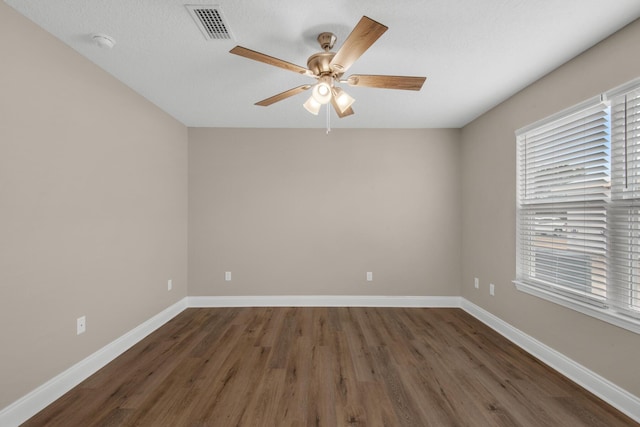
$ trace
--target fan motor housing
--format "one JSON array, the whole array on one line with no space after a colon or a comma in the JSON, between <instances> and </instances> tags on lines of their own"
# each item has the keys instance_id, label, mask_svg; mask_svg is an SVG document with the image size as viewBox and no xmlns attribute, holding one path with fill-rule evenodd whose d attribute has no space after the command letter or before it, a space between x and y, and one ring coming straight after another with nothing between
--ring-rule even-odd
<instances>
[{"instance_id":1,"label":"fan motor housing","mask_svg":"<svg viewBox=\"0 0 640 427\"><path fill-rule=\"evenodd\" d=\"M330 63L334 56L335 56L335 52L319 52L309 57L307 62L307 66L309 70L313 72L317 76L326 75L330 75L338 79L343 73L338 73L331 67Z\"/></svg>"}]
</instances>

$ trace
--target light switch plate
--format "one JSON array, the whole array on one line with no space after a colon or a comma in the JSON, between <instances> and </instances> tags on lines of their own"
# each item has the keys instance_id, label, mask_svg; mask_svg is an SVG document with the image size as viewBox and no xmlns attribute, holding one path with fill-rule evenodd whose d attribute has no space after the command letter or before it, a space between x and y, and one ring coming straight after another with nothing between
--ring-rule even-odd
<instances>
[{"instance_id":1,"label":"light switch plate","mask_svg":"<svg viewBox=\"0 0 640 427\"><path fill-rule=\"evenodd\" d=\"M86 316L82 316L82 317L77 318L77 335L79 335L85 332L86 330Z\"/></svg>"}]
</instances>

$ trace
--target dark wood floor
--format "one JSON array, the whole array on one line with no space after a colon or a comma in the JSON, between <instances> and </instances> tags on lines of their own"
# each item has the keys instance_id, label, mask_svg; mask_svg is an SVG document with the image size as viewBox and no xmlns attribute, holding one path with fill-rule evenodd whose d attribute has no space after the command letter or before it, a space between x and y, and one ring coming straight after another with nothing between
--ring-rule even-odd
<instances>
[{"instance_id":1,"label":"dark wood floor","mask_svg":"<svg viewBox=\"0 0 640 427\"><path fill-rule=\"evenodd\" d=\"M633 421L530 356L460 309L342 308L223 308L219 309L188 309L28 421L25 426L374 426L637 426Z\"/></svg>"}]
</instances>

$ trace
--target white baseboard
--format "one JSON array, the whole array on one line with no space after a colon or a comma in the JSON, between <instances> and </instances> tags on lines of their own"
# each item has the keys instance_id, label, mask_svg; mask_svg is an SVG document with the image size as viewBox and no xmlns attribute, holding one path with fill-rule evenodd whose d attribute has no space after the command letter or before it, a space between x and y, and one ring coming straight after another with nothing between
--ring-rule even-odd
<instances>
[{"instance_id":1,"label":"white baseboard","mask_svg":"<svg viewBox=\"0 0 640 427\"><path fill-rule=\"evenodd\" d=\"M352 296L348 295L322 296L317 295L279 296L198 296L188 297L189 307L197 307L201 308L210 307L461 307L461 297L451 296Z\"/></svg>"},{"instance_id":2,"label":"white baseboard","mask_svg":"<svg viewBox=\"0 0 640 427\"><path fill-rule=\"evenodd\" d=\"M191 307L287 307L423 307L444 307L461 308L531 354L635 420L640 422L640 399L553 349L540 342L471 302L461 297L449 296L430 297L426 296L223 296L217 297L198 296L185 298L148 320L0 411L0 425L10 427L18 426L94 373L185 309Z\"/></svg>"},{"instance_id":3,"label":"white baseboard","mask_svg":"<svg viewBox=\"0 0 640 427\"><path fill-rule=\"evenodd\" d=\"M84 359L45 383L5 408L0 413L0 426L12 427L20 425L107 364L155 330L163 325L188 307L186 297L179 301Z\"/></svg>"},{"instance_id":4,"label":"white baseboard","mask_svg":"<svg viewBox=\"0 0 640 427\"><path fill-rule=\"evenodd\" d=\"M551 367L638 422L640 422L640 398L630 393L571 359L523 332L485 310L463 298L461 308L529 353Z\"/></svg>"}]
</instances>

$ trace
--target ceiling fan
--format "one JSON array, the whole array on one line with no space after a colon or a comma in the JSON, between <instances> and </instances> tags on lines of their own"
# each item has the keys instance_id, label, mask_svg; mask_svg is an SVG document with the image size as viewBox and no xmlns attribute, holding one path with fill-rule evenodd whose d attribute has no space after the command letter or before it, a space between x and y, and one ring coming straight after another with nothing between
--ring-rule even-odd
<instances>
[{"instance_id":1,"label":"ceiling fan","mask_svg":"<svg viewBox=\"0 0 640 427\"><path fill-rule=\"evenodd\" d=\"M312 94L303 105L311 113L317 115L322 105L331 103L337 114L341 118L354 114L351 106L355 100L339 87L336 83L345 83L351 86L411 90L417 91L421 89L426 77L354 74L345 79L341 79L343 75L351 66L388 28L384 25L377 22L367 17L363 16L337 52L331 51L337 39L333 33L327 32L321 33L317 39L323 51L310 56L307 61L307 68L240 46L235 47L229 52L237 55L312 77L316 79L317 83L313 85L309 84L301 85L255 103L260 106L268 106L312 88Z\"/></svg>"}]
</instances>

